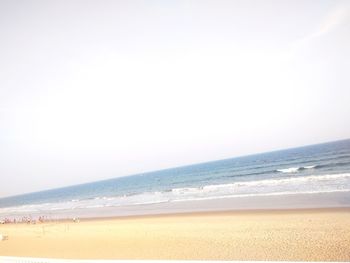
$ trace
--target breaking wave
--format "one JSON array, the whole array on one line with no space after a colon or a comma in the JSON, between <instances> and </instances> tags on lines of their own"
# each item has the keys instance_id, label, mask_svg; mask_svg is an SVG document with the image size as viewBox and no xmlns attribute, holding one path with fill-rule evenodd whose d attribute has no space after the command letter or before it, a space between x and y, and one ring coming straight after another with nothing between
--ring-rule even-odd
<instances>
[{"instance_id":1,"label":"breaking wave","mask_svg":"<svg viewBox=\"0 0 350 263\"><path fill-rule=\"evenodd\" d=\"M279 169L275 170L278 172L285 173L295 173L302 170L309 169L315 169L321 167L317 165L309 165L311 166L297 167L292 167L283 169Z\"/></svg>"},{"instance_id":2,"label":"breaking wave","mask_svg":"<svg viewBox=\"0 0 350 263\"><path fill-rule=\"evenodd\" d=\"M267 179L251 181L241 181L225 184L221 184L205 185L197 187L191 187L175 188L162 191L146 192L132 195L104 196L79 200L75 199L65 202L26 205L11 207L0 208L0 216L3 214L20 214L43 213L47 211L72 210L81 209L96 209L104 207L117 207L154 204L168 202L178 202L194 200L202 200L228 198L233 198L293 194L343 192L350 191L350 173L344 173L340 174L332 174L286 177L282 178ZM303 167L305 169L311 169L315 166L309 166L309 168Z\"/></svg>"}]
</instances>

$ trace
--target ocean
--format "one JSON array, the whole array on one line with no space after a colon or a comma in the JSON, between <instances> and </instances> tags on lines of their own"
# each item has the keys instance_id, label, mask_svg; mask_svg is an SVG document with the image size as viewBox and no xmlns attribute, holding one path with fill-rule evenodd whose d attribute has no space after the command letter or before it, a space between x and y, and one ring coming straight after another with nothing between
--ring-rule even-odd
<instances>
[{"instance_id":1,"label":"ocean","mask_svg":"<svg viewBox=\"0 0 350 263\"><path fill-rule=\"evenodd\" d=\"M104 207L113 214L123 210L127 207L129 211L149 207L156 204L175 204L179 210L189 202L195 205L195 201L215 200L219 202L226 199L236 201L230 203L232 209L244 198L253 197L257 199L272 196L279 198L284 196L313 195L340 193L350 199L350 140L345 140L271 152L216 161L169 169L117 178L51 190L10 197L0 199L0 219L6 217L16 217L36 215L60 215L60 217L76 215L80 216L92 211L91 215L98 216Z\"/></svg>"}]
</instances>

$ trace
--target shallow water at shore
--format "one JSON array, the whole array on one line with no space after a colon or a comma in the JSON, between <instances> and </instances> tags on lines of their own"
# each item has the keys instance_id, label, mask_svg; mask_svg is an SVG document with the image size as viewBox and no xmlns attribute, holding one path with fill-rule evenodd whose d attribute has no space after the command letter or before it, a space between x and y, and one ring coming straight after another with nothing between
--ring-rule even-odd
<instances>
[{"instance_id":1,"label":"shallow water at shore","mask_svg":"<svg viewBox=\"0 0 350 263\"><path fill-rule=\"evenodd\" d=\"M275 195L247 196L241 197L230 197L218 199L197 200L187 201L157 203L115 207L103 207L59 210L49 212L45 211L27 214L30 218L37 219L41 216L52 220L78 218L98 218L117 217L141 215L155 215L164 214L221 211L264 210L297 209L330 208L350 208L350 192L332 192L330 193L293 194ZM6 216L11 219L21 220L23 216L23 212L13 212Z\"/></svg>"}]
</instances>

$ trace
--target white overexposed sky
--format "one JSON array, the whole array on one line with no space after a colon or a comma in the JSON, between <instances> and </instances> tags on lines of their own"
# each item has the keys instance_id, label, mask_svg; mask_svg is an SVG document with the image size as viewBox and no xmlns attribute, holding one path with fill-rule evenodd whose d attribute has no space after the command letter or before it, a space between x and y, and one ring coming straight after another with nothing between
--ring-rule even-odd
<instances>
[{"instance_id":1,"label":"white overexposed sky","mask_svg":"<svg viewBox=\"0 0 350 263\"><path fill-rule=\"evenodd\" d=\"M223 1L219 0L173 1L48 0L0 0L0 196L6 196L201 162L297 146L341 139L350 138L350 1L279 0L273 1Z\"/></svg>"}]
</instances>

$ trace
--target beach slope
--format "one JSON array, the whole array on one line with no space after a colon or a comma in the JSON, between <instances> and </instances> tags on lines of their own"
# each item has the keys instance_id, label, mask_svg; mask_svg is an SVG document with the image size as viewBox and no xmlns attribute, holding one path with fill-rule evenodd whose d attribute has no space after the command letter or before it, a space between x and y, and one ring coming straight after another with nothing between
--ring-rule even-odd
<instances>
[{"instance_id":1,"label":"beach slope","mask_svg":"<svg viewBox=\"0 0 350 263\"><path fill-rule=\"evenodd\" d=\"M350 209L311 209L305 210L211 212L202 213L143 216L107 219L83 220L78 223L63 221L31 225L25 224L14 224L0 225L0 234L8 235L9 239L5 241L0 241L0 256L11 256L83 259L181 259L204 260L261 260L324 261L350 261Z\"/></svg>"}]
</instances>

